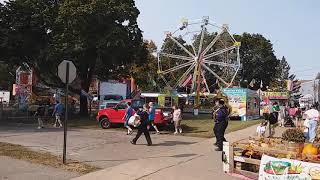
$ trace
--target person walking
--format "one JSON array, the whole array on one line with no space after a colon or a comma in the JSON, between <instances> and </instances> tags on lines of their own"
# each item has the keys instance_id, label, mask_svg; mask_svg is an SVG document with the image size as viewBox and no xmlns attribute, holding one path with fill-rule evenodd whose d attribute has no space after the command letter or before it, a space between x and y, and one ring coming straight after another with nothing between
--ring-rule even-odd
<instances>
[{"instance_id":1,"label":"person walking","mask_svg":"<svg viewBox=\"0 0 320 180\"><path fill-rule=\"evenodd\" d=\"M131 116L133 116L134 112L133 108L131 106L131 102L128 102L127 104L128 106L126 110L125 116L123 117L124 123L125 128L127 128L127 135L131 135L133 132L133 131L128 123Z\"/></svg>"},{"instance_id":2,"label":"person walking","mask_svg":"<svg viewBox=\"0 0 320 180\"><path fill-rule=\"evenodd\" d=\"M62 127L61 118L62 114L63 116L63 106L57 99L52 116L55 116L55 120L56 118L54 125L54 127L58 127L60 128ZM57 125L58 123L59 125L59 126Z\"/></svg>"},{"instance_id":3,"label":"person walking","mask_svg":"<svg viewBox=\"0 0 320 180\"><path fill-rule=\"evenodd\" d=\"M312 143L314 142L317 134L317 127L319 119L319 112L314 105L309 110L305 112L306 120L308 120L309 121L308 126L309 124L308 133L309 142Z\"/></svg>"},{"instance_id":4,"label":"person walking","mask_svg":"<svg viewBox=\"0 0 320 180\"><path fill-rule=\"evenodd\" d=\"M148 110L149 116L149 124L148 129L150 129L150 125L156 130L157 134L160 134L160 132L154 122L156 113L156 107L155 109L154 104L153 102L149 102L149 112Z\"/></svg>"},{"instance_id":5,"label":"person walking","mask_svg":"<svg viewBox=\"0 0 320 180\"><path fill-rule=\"evenodd\" d=\"M37 117L38 125L38 129L40 129L44 128L43 119L43 118L45 114L45 107L41 104L39 104L39 107L38 107L36 112L35 115Z\"/></svg>"},{"instance_id":6,"label":"person walking","mask_svg":"<svg viewBox=\"0 0 320 180\"><path fill-rule=\"evenodd\" d=\"M280 110L280 108L277 102L274 102L272 108L272 112L269 118L269 136L272 137L275 133L275 129L276 125L278 122L278 118Z\"/></svg>"},{"instance_id":7,"label":"person walking","mask_svg":"<svg viewBox=\"0 0 320 180\"><path fill-rule=\"evenodd\" d=\"M179 133L181 134L182 133L181 122L182 118L182 114L181 109L176 106L173 106L173 110L174 110L173 114L173 118L175 129L174 135L175 133L175 135Z\"/></svg>"},{"instance_id":8,"label":"person walking","mask_svg":"<svg viewBox=\"0 0 320 180\"><path fill-rule=\"evenodd\" d=\"M217 102L219 103L219 108L216 113L215 123L214 130L216 137L217 141L216 143L217 149L214 150L218 151L222 151L223 149L223 142L227 140L225 139L224 135L226 130L228 126L228 121L229 111L227 107L226 108L225 103L223 99L221 99Z\"/></svg>"},{"instance_id":9,"label":"person walking","mask_svg":"<svg viewBox=\"0 0 320 180\"><path fill-rule=\"evenodd\" d=\"M284 127L285 125L286 111L286 107L284 103L281 107L280 105L280 108L278 120L280 123L280 127Z\"/></svg>"},{"instance_id":10,"label":"person walking","mask_svg":"<svg viewBox=\"0 0 320 180\"><path fill-rule=\"evenodd\" d=\"M296 126L297 128L301 128L302 124L301 120L302 122L302 111L300 107L297 107L296 116L295 114L296 120Z\"/></svg>"},{"instance_id":11,"label":"person walking","mask_svg":"<svg viewBox=\"0 0 320 180\"><path fill-rule=\"evenodd\" d=\"M139 139L142 134L142 132L145 136L148 146L151 146L152 144L152 142L148 128L149 122L149 118L147 105L145 104L143 107L143 109L140 108L136 114L140 116L140 125L138 127L138 131L136 137L131 141L131 144L136 145L137 140Z\"/></svg>"}]
</instances>

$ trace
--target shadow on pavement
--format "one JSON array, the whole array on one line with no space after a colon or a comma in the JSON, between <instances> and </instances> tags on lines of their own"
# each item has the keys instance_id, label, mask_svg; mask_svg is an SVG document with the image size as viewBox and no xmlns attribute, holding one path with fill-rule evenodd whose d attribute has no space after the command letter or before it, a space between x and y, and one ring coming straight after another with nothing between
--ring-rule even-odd
<instances>
[{"instance_id":1,"label":"shadow on pavement","mask_svg":"<svg viewBox=\"0 0 320 180\"><path fill-rule=\"evenodd\" d=\"M152 145L155 146L169 146L184 145L188 145L198 143L196 142L191 142L177 141L164 141L164 142Z\"/></svg>"}]
</instances>

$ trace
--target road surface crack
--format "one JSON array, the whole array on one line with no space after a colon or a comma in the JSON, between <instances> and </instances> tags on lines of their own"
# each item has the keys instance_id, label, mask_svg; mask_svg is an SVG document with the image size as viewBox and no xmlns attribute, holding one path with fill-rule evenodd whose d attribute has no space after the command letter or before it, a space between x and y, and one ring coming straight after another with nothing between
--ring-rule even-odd
<instances>
[{"instance_id":1,"label":"road surface crack","mask_svg":"<svg viewBox=\"0 0 320 180\"><path fill-rule=\"evenodd\" d=\"M135 179L135 180L139 180L147 177L151 175L155 174L159 172L173 167L178 166L182 164L184 164L198 158L202 157L204 155L198 155L194 157L184 161L181 161L175 164L165 167L162 168L148 174L147 174Z\"/></svg>"}]
</instances>

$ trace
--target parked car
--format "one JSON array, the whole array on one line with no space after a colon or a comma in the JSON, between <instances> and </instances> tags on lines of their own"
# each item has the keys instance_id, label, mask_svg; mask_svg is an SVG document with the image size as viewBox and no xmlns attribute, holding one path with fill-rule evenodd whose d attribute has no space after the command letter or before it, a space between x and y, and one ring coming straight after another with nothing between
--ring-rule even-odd
<instances>
[{"instance_id":1,"label":"parked car","mask_svg":"<svg viewBox=\"0 0 320 180\"><path fill-rule=\"evenodd\" d=\"M115 106L111 108L100 109L96 118L97 121L101 127L101 128L105 129L109 128L113 124L123 124L124 122L123 118L124 118L126 110L128 106L127 103L131 101L131 107L136 111L145 104L144 100L138 99L128 99L120 102ZM162 125L166 125L168 124L168 120L164 115L162 110L160 109L156 109L155 124Z\"/></svg>"}]
</instances>

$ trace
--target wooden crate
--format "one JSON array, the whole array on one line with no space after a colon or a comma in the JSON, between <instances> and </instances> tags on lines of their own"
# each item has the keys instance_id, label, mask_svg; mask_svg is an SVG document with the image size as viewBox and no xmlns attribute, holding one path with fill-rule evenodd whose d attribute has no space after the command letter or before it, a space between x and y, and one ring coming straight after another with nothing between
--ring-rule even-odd
<instances>
[{"instance_id":1,"label":"wooden crate","mask_svg":"<svg viewBox=\"0 0 320 180\"><path fill-rule=\"evenodd\" d=\"M259 175L260 160L258 159L253 159L246 157L243 156L239 154L235 155L236 152L245 150L247 146L249 139L244 139L234 143L230 143L226 142L224 144L224 171L228 173L234 173L238 174L254 179L258 179ZM265 154L270 156L281 155L287 155L289 152L292 156L292 158L296 158L299 156L299 152L289 151L286 149L286 145L284 144L280 144L279 147L262 147L254 146L253 150L262 154ZM252 167L252 169L248 168L244 168L247 167ZM239 165L240 162L240 167Z\"/></svg>"}]
</instances>

